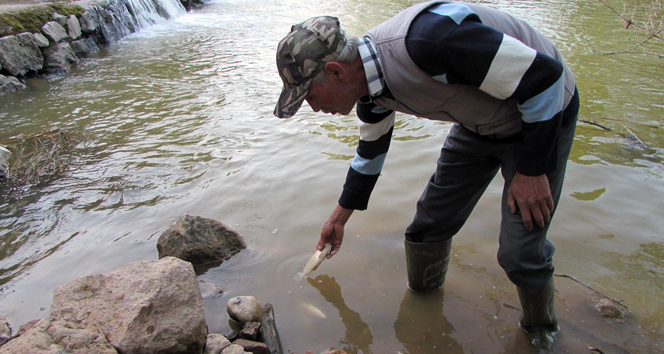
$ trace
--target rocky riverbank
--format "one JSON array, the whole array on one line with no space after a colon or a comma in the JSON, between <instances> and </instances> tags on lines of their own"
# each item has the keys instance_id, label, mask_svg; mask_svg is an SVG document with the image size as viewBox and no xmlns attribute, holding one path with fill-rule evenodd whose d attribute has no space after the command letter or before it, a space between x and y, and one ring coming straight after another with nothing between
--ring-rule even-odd
<instances>
[{"instance_id":1,"label":"rocky riverbank","mask_svg":"<svg viewBox=\"0 0 664 354\"><path fill-rule=\"evenodd\" d=\"M192 354L196 353L213 354L284 354L278 332L273 308L269 302L259 302L255 297L244 295L232 297L226 304L230 327L228 334L208 333L203 299L217 297L224 293L216 285L197 280L196 264L222 263L247 247L242 236L222 223L215 220L185 214L159 237L157 245L160 260L133 262L110 273L82 277L55 289L49 316L23 325L14 335L8 323L0 317L0 354L32 353L113 354ZM344 354L341 350L332 350L325 353Z\"/></svg>"},{"instance_id":2,"label":"rocky riverbank","mask_svg":"<svg viewBox=\"0 0 664 354\"><path fill-rule=\"evenodd\" d=\"M160 18L166 20L172 19L193 6L200 5L202 0L86 0L68 3L53 3L29 5L0 5L0 95L21 90L26 88L26 80L32 76L59 75L66 74L80 59L98 51L105 46L115 43L128 35L153 24Z\"/></svg>"}]
</instances>

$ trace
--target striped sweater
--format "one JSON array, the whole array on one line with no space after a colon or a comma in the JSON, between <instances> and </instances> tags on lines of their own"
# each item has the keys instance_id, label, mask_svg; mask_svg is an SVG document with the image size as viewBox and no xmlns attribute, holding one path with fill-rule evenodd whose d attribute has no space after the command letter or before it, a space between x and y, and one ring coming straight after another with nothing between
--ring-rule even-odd
<instances>
[{"instance_id":1,"label":"striped sweater","mask_svg":"<svg viewBox=\"0 0 664 354\"><path fill-rule=\"evenodd\" d=\"M522 21L498 11L472 4L449 2L434 2L415 6L424 7L412 20L404 40L408 58L421 71L445 87L461 87L473 90L469 104L492 100L513 108L513 120L508 113L503 115L515 122L484 131L475 123L488 118L471 115L471 109L462 108L463 114L429 114L403 104L404 93L399 91L402 87L390 87L390 81L403 82L396 79L403 72L390 72L391 65L384 66L374 37L370 35L360 41L360 53L363 59L370 95L361 99L356 108L360 123L360 140L355 157L348 172L339 204L348 209L366 209L370 195L381 171L389 148L394 126L394 110L434 119L458 122L482 135L492 138L506 136L495 133L507 132L521 140L519 172L525 175L539 175L555 169L556 136L561 123L562 111L571 98L574 88L573 76L555 48L547 39ZM417 92L407 89L405 96L427 95L431 96L431 92ZM396 17L392 21L378 26L399 26ZM445 108L446 98L441 97L441 107Z\"/></svg>"}]
</instances>

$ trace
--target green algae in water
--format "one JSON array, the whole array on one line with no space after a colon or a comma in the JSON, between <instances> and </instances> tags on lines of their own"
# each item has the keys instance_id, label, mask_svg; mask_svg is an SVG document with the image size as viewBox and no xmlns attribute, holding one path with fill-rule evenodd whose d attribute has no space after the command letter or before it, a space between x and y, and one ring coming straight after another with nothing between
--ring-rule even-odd
<instances>
[{"instance_id":1,"label":"green algae in water","mask_svg":"<svg viewBox=\"0 0 664 354\"><path fill-rule=\"evenodd\" d=\"M606 188L602 188L588 192L579 192L571 193L570 196L576 199L584 201L591 201L595 200L600 197L600 196L606 192Z\"/></svg>"}]
</instances>

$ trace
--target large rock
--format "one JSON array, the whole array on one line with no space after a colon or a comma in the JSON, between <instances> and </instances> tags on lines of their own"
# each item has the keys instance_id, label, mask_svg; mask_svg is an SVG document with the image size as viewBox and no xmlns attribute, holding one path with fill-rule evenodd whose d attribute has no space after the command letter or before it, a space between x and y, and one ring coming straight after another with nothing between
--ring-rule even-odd
<instances>
[{"instance_id":1,"label":"large rock","mask_svg":"<svg viewBox=\"0 0 664 354\"><path fill-rule=\"evenodd\" d=\"M43 68L44 58L32 34L27 32L22 34L8 36L0 38L0 63L4 69L13 76L21 76L31 71L36 71Z\"/></svg>"},{"instance_id":2,"label":"large rock","mask_svg":"<svg viewBox=\"0 0 664 354\"><path fill-rule=\"evenodd\" d=\"M226 260L246 247L243 237L226 225L218 221L201 217L184 214L175 224L163 232L157 243L157 247L160 258L170 256L176 257L197 264L201 264Z\"/></svg>"},{"instance_id":3,"label":"large rock","mask_svg":"<svg viewBox=\"0 0 664 354\"><path fill-rule=\"evenodd\" d=\"M57 44L58 45L53 45L43 49L43 53L45 58L44 63L45 64L44 68L46 72L51 73L59 74L68 72L71 65L79 62L78 58L74 52L71 46L68 42L64 41Z\"/></svg>"},{"instance_id":4,"label":"large rock","mask_svg":"<svg viewBox=\"0 0 664 354\"><path fill-rule=\"evenodd\" d=\"M64 27L55 21L49 21L42 26L41 31L52 43L57 43L69 37Z\"/></svg>"},{"instance_id":5,"label":"large rock","mask_svg":"<svg viewBox=\"0 0 664 354\"><path fill-rule=\"evenodd\" d=\"M8 93L18 91L26 88L26 86L15 77L11 76L7 77L0 74L0 94Z\"/></svg>"},{"instance_id":6,"label":"large rock","mask_svg":"<svg viewBox=\"0 0 664 354\"><path fill-rule=\"evenodd\" d=\"M99 329L111 345L124 354L139 353L143 354L196 353L202 350L205 344L207 333L204 310L194 271L191 264L169 256L158 261L146 261L134 262L107 275L96 275L80 278L55 290L51 311L51 317L69 323L72 328Z\"/></svg>"},{"instance_id":7,"label":"large rock","mask_svg":"<svg viewBox=\"0 0 664 354\"><path fill-rule=\"evenodd\" d=\"M40 321L28 331L4 345L0 349L0 354L16 354L20 353L33 354L54 354L65 353L88 354L118 354L114 347L109 343L99 329L99 327L89 326L79 328L66 321L55 320L48 318Z\"/></svg>"}]
</instances>

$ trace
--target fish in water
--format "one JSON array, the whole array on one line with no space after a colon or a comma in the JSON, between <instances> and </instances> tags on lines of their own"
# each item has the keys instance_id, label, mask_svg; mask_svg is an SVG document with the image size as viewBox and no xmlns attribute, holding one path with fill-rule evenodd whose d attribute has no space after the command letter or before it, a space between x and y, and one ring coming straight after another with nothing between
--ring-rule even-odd
<instances>
[{"instance_id":1,"label":"fish in water","mask_svg":"<svg viewBox=\"0 0 664 354\"><path fill-rule=\"evenodd\" d=\"M330 252L332 247L331 243L326 243L322 251L317 249L312 256L306 264L301 274L306 277L313 271L316 270Z\"/></svg>"},{"instance_id":2,"label":"fish in water","mask_svg":"<svg viewBox=\"0 0 664 354\"><path fill-rule=\"evenodd\" d=\"M302 305L309 313L317 316L323 319L326 319L327 317L322 311L313 305L308 303L303 303Z\"/></svg>"}]
</instances>

